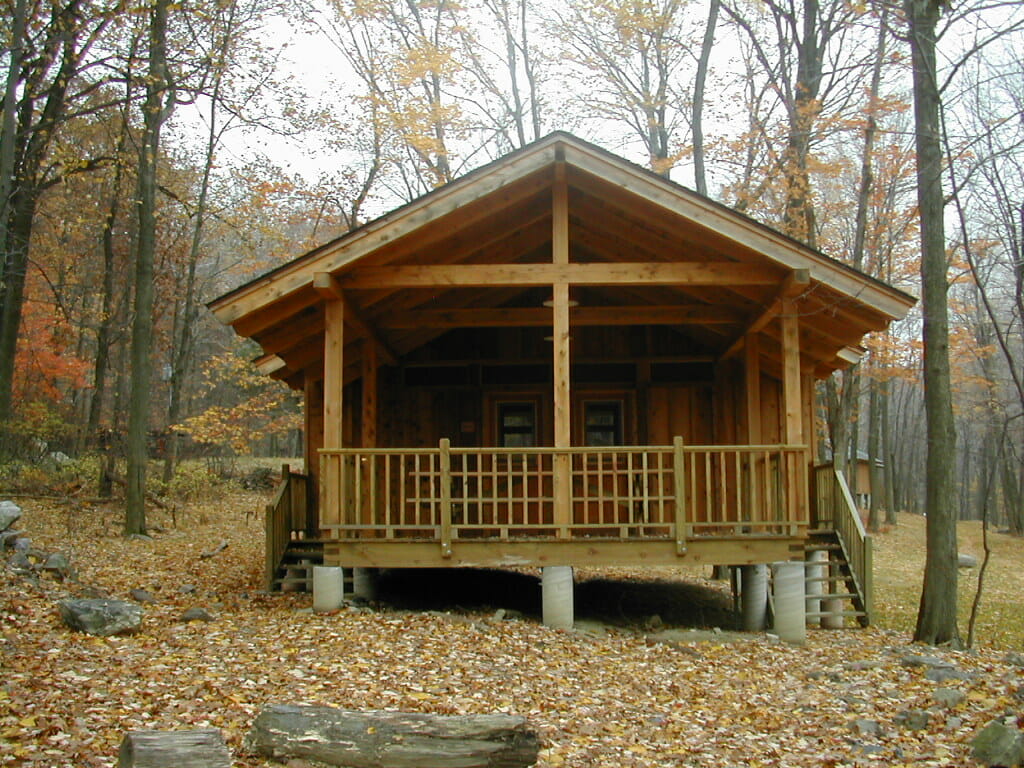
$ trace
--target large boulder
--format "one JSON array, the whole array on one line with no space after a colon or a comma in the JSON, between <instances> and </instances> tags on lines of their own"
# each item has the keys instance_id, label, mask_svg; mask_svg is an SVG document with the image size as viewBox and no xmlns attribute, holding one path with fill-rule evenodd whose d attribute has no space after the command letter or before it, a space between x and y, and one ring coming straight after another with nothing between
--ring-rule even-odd
<instances>
[{"instance_id":1,"label":"large boulder","mask_svg":"<svg viewBox=\"0 0 1024 768\"><path fill-rule=\"evenodd\" d=\"M1016 768L1024 763L1024 734L1013 724L1009 724L1000 720L996 720L991 722L975 736L971 743L973 759L986 766L998 766L1008 768Z\"/></svg>"},{"instance_id":2,"label":"large boulder","mask_svg":"<svg viewBox=\"0 0 1024 768\"><path fill-rule=\"evenodd\" d=\"M973 555L966 553L958 553L958 567L966 569L971 569L978 566L978 559Z\"/></svg>"},{"instance_id":3,"label":"large boulder","mask_svg":"<svg viewBox=\"0 0 1024 768\"><path fill-rule=\"evenodd\" d=\"M66 625L75 630L98 636L106 636L133 633L141 627L143 612L139 605L126 601L97 598L66 599L59 602L58 607L62 618Z\"/></svg>"},{"instance_id":4,"label":"large boulder","mask_svg":"<svg viewBox=\"0 0 1024 768\"><path fill-rule=\"evenodd\" d=\"M4 500L0 502L0 531L5 531L21 517L22 513L21 508L11 501Z\"/></svg>"}]
</instances>

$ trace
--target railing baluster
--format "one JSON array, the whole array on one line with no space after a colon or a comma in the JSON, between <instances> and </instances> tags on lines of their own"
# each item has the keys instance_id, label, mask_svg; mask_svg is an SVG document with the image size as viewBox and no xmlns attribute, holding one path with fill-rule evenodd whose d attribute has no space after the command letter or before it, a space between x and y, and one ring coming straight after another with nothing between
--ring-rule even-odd
<instances>
[{"instance_id":1,"label":"railing baluster","mask_svg":"<svg viewBox=\"0 0 1024 768\"><path fill-rule=\"evenodd\" d=\"M685 460L683 449L683 437L675 436L673 440L673 458L675 501L675 537L677 554L685 554L687 547L687 540L689 533L687 526Z\"/></svg>"},{"instance_id":2,"label":"railing baluster","mask_svg":"<svg viewBox=\"0 0 1024 768\"><path fill-rule=\"evenodd\" d=\"M439 445L440 450L439 459L440 507L440 527L441 553L443 558L450 558L452 554L452 514L451 491L451 470L450 439L442 438Z\"/></svg>"}]
</instances>

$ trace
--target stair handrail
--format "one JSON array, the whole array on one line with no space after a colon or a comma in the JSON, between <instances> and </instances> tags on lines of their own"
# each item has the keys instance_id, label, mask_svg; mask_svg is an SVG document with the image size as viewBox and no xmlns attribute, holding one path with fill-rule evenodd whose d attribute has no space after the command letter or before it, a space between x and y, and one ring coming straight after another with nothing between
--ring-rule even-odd
<instances>
[{"instance_id":1,"label":"stair handrail","mask_svg":"<svg viewBox=\"0 0 1024 768\"><path fill-rule=\"evenodd\" d=\"M266 589L271 591L278 567L291 539L292 529L293 503L295 496L294 482L299 479L304 479L303 475L292 472L288 464L284 464L282 468L281 481L271 501L265 508L264 526L265 530L265 573Z\"/></svg>"},{"instance_id":2,"label":"stair handrail","mask_svg":"<svg viewBox=\"0 0 1024 768\"><path fill-rule=\"evenodd\" d=\"M873 545L872 538L866 531L843 472L833 467L831 474L834 479L834 486L831 494L832 518L834 528L842 546L854 581L860 594L866 616L866 623L870 624L873 617Z\"/></svg>"}]
</instances>

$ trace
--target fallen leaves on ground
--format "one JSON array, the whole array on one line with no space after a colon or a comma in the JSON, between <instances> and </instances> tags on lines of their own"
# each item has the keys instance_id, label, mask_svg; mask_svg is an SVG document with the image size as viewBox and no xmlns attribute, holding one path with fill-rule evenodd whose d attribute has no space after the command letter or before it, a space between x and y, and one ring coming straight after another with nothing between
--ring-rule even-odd
<instances>
[{"instance_id":1,"label":"fallen leaves on ground","mask_svg":"<svg viewBox=\"0 0 1024 768\"><path fill-rule=\"evenodd\" d=\"M0 765L114 766L119 742L127 730L220 727L240 767L270 766L269 762L243 752L241 740L261 706L271 702L312 703L359 709L387 709L445 713L507 712L525 715L544 741L539 766L752 766L967 765L970 738L993 718L1021 709L1022 670L1009 662L1006 647L964 652L909 647L908 633L895 629L811 631L805 647L791 647L754 634L732 642L654 643L639 630L614 629L603 635L549 630L532 620L494 621L488 612L457 614L347 609L331 615L313 615L309 596L262 594L262 527L243 513L263 507L263 497L240 493L190 514L152 541L122 539L116 507L87 507L72 515L58 503L25 501L21 524L40 549L68 553L81 585L42 579L36 585L5 570L0 583ZM146 605L143 631L133 636L98 638L72 632L62 625L55 607L58 598L81 591L83 584L126 599L131 589L147 589L156 599ZM906 653L937 654L970 677L939 684L926 680L925 669L900 663ZM912 732L896 723L899 713L910 709L932 710L927 729ZM967 697L952 710L938 708L932 697L939 687L958 687ZM213 613L214 621L182 623L182 612L197 605ZM877 722L878 734L857 727L858 722ZM213 557L200 557L224 541L229 545ZM640 578L642 573L617 570L616 575Z\"/></svg>"}]
</instances>

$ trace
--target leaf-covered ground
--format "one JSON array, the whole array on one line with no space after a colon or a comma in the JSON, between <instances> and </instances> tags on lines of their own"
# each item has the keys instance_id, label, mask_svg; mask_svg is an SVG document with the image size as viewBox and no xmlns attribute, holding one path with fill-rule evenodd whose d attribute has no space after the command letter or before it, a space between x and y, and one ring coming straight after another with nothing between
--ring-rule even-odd
<instances>
[{"instance_id":1,"label":"leaf-covered ground","mask_svg":"<svg viewBox=\"0 0 1024 768\"><path fill-rule=\"evenodd\" d=\"M394 709L444 713L507 712L525 715L543 738L540 766L960 766L970 764L968 741L989 720L1024 707L1024 673L1007 654L1021 649L1022 541L998 535L977 652L912 648L909 641L923 554L923 521L911 518L878 539L876 589L883 627L869 630L811 631L805 647L789 647L763 635L695 634L670 643L653 641L639 625L572 633L549 630L532 618L497 621L489 609L445 613L381 608L313 616L308 595L261 595L262 522L244 514L266 503L256 494L235 494L215 502L194 505L174 529L161 514L153 521L168 528L150 542L120 538L117 507L67 507L56 502L20 500L25 512L20 525L41 549L67 553L81 583L65 584L46 578L35 584L3 570L0 586L0 765L112 766L125 730L221 727L240 767L270 765L242 751L241 740L258 710L268 702L309 702L353 708ZM71 632L60 623L55 601L85 584L124 599L133 587L151 591L142 633L103 639ZM938 683L926 679L925 669L900 663L907 653L932 653L952 663L967 678ZM899 725L898 716L907 709L930 710L927 729L914 731ZM966 695L952 710L935 704L937 688L956 688ZM697 572L681 570L654 573L658 579L704 583ZM214 614L210 623L180 621L181 613L196 605ZM964 529L965 549L981 554L976 525ZM615 571L633 583L653 574ZM199 557L223 541L229 546L210 559ZM1011 628L996 628L1000 616Z\"/></svg>"}]
</instances>

